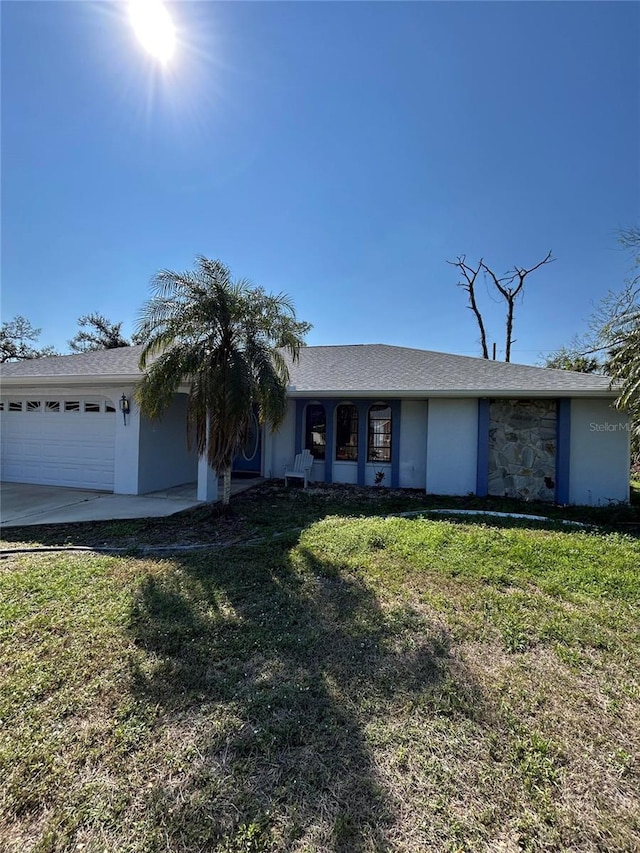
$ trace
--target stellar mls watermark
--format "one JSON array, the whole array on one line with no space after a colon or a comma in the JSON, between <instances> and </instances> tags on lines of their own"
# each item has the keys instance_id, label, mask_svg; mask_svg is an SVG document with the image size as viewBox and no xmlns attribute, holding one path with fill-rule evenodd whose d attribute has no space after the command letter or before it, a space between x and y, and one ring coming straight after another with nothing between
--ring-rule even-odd
<instances>
[{"instance_id":1,"label":"stellar mls watermark","mask_svg":"<svg viewBox=\"0 0 640 853\"><path fill-rule=\"evenodd\" d=\"M613 423L609 422L599 422L601 423L591 422L589 426L591 432L617 432L630 431L632 425L627 421L622 422L617 422Z\"/></svg>"}]
</instances>

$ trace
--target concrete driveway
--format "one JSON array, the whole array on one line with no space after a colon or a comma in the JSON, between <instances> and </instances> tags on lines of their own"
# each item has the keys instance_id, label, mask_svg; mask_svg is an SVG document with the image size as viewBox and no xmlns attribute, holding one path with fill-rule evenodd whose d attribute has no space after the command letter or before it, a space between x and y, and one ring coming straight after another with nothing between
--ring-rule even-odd
<instances>
[{"instance_id":1,"label":"concrete driveway","mask_svg":"<svg viewBox=\"0 0 640 853\"><path fill-rule=\"evenodd\" d=\"M168 516L199 504L196 498L196 484L190 484L143 496L115 495L111 493L51 486L5 483L0 483L0 527L11 527L74 522Z\"/></svg>"}]
</instances>

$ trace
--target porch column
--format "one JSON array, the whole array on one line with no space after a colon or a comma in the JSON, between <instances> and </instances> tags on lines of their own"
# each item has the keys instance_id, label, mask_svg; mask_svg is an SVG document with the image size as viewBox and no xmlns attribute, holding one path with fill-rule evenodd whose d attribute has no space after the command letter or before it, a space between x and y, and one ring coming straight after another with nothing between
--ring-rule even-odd
<instances>
[{"instance_id":1,"label":"porch column","mask_svg":"<svg viewBox=\"0 0 640 853\"><path fill-rule=\"evenodd\" d=\"M557 432L556 451L556 466L555 499L556 503L563 504L569 504L570 470L570 446L571 424L571 398L560 398L557 402L556 427Z\"/></svg>"},{"instance_id":2,"label":"porch column","mask_svg":"<svg viewBox=\"0 0 640 853\"><path fill-rule=\"evenodd\" d=\"M206 452L198 458L197 500L210 503L218 500L218 473L209 465ZM207 418L207 445L209 441L209 422Z\"/></svg>"},{"instance_id":3,"label":"porch column","mask_svg":"<svg viewBox=\"0 0 640 853\"><path fill-rule=\"evenodd\" d=\"M486 497L488 493L489 461L489 435L490 413L490 402L488 398L480 398L478 401L478 418L477 451L476 495L480 497Z\"/></svg>"},{"instance_id":4,"label":"porch column","mask_svg":"<svg viewBox=\"0 0 640 853\"><path fill-rule=\"evenodd\" d=\"M197 500L210 503L218 500L218 475L216 471L209 466L206 456L200 456L198 462L197 493Z\"/></svg>"}]
</instances>

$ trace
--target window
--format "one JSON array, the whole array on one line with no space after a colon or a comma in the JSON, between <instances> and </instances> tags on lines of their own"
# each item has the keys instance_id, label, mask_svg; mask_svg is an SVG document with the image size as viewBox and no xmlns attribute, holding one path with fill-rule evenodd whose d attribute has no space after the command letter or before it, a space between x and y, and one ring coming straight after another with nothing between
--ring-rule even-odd
<instances>
[{"instance_id":1,"label":"window","mask_svg":"<svg viewBox=\"0 0 640 853\"><path fill-rule=\"evenodd\" d=\"M79 401L65 401L64 408L65 412L80 412L80 405Z\"/></svg>"},{"instance_id":2,"label":"window","mask_svg":"<svg viewBox=\"0 0 640 853\"><path fill-rule=\"evenodd\" d=\"M342 404L337 407L336 416L336 455L335 457L337 461L357 461L358 455L358 412L356 406L351 404Z\"/></svg>"},{"instance_id":3,"label":"window","mask_svg":"<svg viewBox=\"0 0 640 853\"><path fill-rule=\"evenodd\" d=\"M60 401L53 401L47 400L49 401L45 401L45 411L50 412L60 412Z\"/></svg>"},{"instance_id":4,"label":"window","mask_svg":"<svg viewBox=\"0 0 640 853\"><path fill-rule=\"evenodd\" d=\"M22 406L22 402L20 401L10 401L9 403L8 410L11 412L21 412L23 408Z\"/></svg>"},{"instance_id":5,"label":"window","mask_svg":"<svg viewBox=\"0 0 640 853\"><path fill-rule=\"evenodd\" d=\"M374 405L369 408L368 427L368 451L367 458L369 462L386 463L391 462L391 407L382 405Z\"/></svg>"},{"instance_id":6,"label":"window","mask_svg":"<svg viewBox=\"0 0 640 853\"><path fill-rule=\"evenodd\" d=\"M101 408L99 402L84 402L84 409L85 413L99 413Z\"/></svg>"},{"instance_id":7,"label":"window","mask_svg":"<svg viewBox=\"0 0 640 853\"><path fill-rule=\"evenodd\" d=\"M0 411L4 411L5 407L5 406L4 402L0 402Z\"/></svg>"},{"instance_id":8,"label":"window","mask_svg":"<svg viewBox=\"0 0 640 853\"><path fill-rule=\"evenodd\" d=\"M26 411L30 412L41 411L41 401L26 401Z\"/></svg>"},{"instance_id":9,"label":"window","mask_svg":"<svg viewBox=\"0 0 640 853\"><path fill-rule=\"evenodd\" d=\"M110 413L115 413L115 406L111 403L106 401L105 406L105 412Z\"/></svg>"},{"instance_id":10,"label":"window","mask_svg":"<svg viewBox=\"0 0 640 853\"><path fill-rule=\"evenodd\" d=\"M325 459L326 437L326 416L324 406L320 404L308 404L306 410L305 447L310 450L315 459L321 460Z\"/></svg>"}]
</instances>

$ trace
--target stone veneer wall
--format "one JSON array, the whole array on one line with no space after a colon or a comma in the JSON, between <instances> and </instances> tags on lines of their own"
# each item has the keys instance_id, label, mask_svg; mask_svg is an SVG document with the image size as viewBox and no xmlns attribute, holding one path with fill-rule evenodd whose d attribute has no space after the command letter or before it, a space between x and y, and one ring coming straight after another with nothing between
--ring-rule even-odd
<instances>
[{"instance_id":1,"label":"stone veneer wall","mask_svg":"<svg viewBox=\"0 0 640 853\"><path fill-rule=\"evenodd\" d=\"M555 497L556 463L556 400L491 400L490 405L489 444L489 468L488 491L490 495L515 497L531 500L553 501Z\"/></svg>"}]
</instances>

